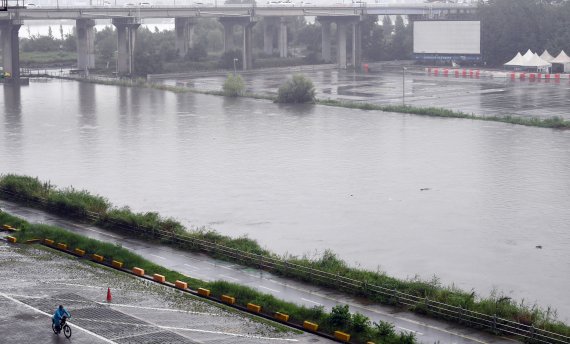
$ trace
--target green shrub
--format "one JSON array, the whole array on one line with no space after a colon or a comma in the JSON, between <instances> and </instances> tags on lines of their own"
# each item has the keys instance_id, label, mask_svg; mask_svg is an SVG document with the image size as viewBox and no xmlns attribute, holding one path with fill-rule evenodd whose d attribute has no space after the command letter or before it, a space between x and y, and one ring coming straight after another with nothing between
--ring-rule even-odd
<instances>
[{"instance_id":1,"label":"green shrub","mask_svg":"<svg viewBox=\"0 0 570 344\"><path fill-rule=\"evenodd\" d=\"M315 89L313 84L311 80L300 74L296 74L278 89L278 96L276 102L281 103L315 103Z\"/></svg>"},{"instance_id":2,"label":"green shrub","mask_svg":"<svg viewBox=\"0 0 570 344\"><path fill-rule=\"evenodd\" d=\"M395 329L394 325L388 322L382 320L378 323L374 322L374 325L379 336L386 337L395 335Z\"/></svg>"},{"instance_id":3,"label":"green shrub","mask_svg":"<svg viewBox=\"0 0 570 344\"><path fill-rule=\"evenodd\" d=\"M349 305L337 305L332 308L328 321L332 325L341 328L347 328L350 324L351 319L351 315L349 311Z\"/></svg>"},{"instance_id":4,"label":"green shrub","mask_svg":"<svg viewBox=\"0 0 570 344\"><path fill-rule=\"evenodd\" d=\"M245 91L245 83L240 75L236 75L228 74L228 75L223 85L223 95L228 96L235 97L243 95Z\"/></svg>"},{"instance_id":5,"label":"green shrub","mask_svg":"<svg viewBox=\"0 0 570 344\"><path fill-rule=\"evenodd\" d=\"M353 315L352 313L351 326L352 330L357 333L361 333L366 331L370 327L371 323L370 319L366 316L360 313L354 313Z\"/></svg>"},{"instance_id":6,"label":"green shrub","mask_svg":"<svg viewBox=\"0 0 570 344\"><path fill-rule=\"evenodd\" d=\"M398 339L398 343L405 344L411 344L416 343L416 337L414 333L412 332L401 332Z\"/></svg>"}]
</instances>

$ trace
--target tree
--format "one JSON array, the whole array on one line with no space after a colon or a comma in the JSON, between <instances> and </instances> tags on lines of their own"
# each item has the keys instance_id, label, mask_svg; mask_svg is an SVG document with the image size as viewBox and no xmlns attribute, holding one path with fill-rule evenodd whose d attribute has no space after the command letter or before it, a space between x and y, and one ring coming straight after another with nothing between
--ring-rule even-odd
<instances>
[{"instance_id":1,"label":"tree","mask_svg":"<svg viewBox=\"0 0 570 344\"><path fill-rule=\"evenodd\" d=\"M539 53L548 48L553 55L564 49L568 49L570 45L570 28L567 24L570 13L570 2L557 3L553 1L527 0L495 0L479 6L478 17L481 22L481 48L483 59L488 65L495 66L501 65L512 58L518 52L524 53L528 48Z\"/></svg>"},{"instance_id":2,"label":"tree","mask_svg":"<svg viewBox=\"0 0 570 344\"><path fill-rule=\"evenodd\" d=\"M202 61L207 59L208 55L206 48L206 44L202 42L197 42L199 43L194 44L194 46L189 49L186 58L191 61Z\"/></svg>"},{"instance_id":3,"label":"tree","mask_svg":"<svg viewBox=\"0 0 570 344\"><path fill-rule=\"evenodd\" d=\"M309 24L301 27L297 35L296 44L306 46L307 50L317 52L321 50L322 42L322 31L321 27L314 24Z\"/></svg>"},{"instance_id":4,"label":"tree","mask_svg":"<svg viewBox=\"0 0 570 344\"><path fill-rule=\"evenodd\" d=\"M384 59L386 55L386 41L384 35L384 26L378 25L378 16L367 16L362 23L361 35L362 55L367 59L375 61Z\"/></svg>"},{"instance_id":5,"label":"tree","mask_svg":"<svg viewBox=\"0 0 570 344\"><path fill-rule=\"evenodd\" d=\"M219 65L221 68L232 69L234 68L234 62L235 64L235 68L237 69L241 69L242 67L242 51L238 49L234 50L230 50L226 52L221 56L219 61Z\"/></svg>"},{"instance_id":6,"label":"tree","mask_svg":"<svg viewBox=\"0 0 570 344\"><path fill-rule=\"evenodd\" d=\"M287 80L284 84L279 87L278 92L278 96L276 102L281 103L307 103L315 101L315 94L316 92L313 84L311 80L300 74L295 74L291 79Z\"/></svg>"},{"instance_id":7,"label":"tree","mask_svg":"<svg viewBox=\"0 0 570 344\"><path fill-rule=\"evenodd\" d=\"M112 26L106 26L103 30L96 32L95 37L95 49L98 56L96 60L100 60L106 63L114 62L114 57L117 46L115 34L114 30Z\"/></svg>"},{"instance_id":8,"label":"tree","mask_svg":"<svg viewBox=\"0 0 570 344\"><path fill-rule=\"evenodd\" d=\"M411 30L405 26L403 19L399 14L396 18L393 37L391 50L393 59L406 59L410 58L412 50Z\"/></svg>"}]
</instances>

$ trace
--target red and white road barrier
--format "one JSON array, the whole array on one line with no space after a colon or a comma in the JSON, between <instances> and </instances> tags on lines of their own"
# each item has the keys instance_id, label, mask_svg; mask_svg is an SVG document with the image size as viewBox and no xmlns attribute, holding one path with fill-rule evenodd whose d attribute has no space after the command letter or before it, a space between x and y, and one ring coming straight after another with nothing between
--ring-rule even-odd
<instances>
[{"instance_id":1,"label":"red and white road barrier","mask_svg":"<svg viewBox=\"0 0 570 344\"><path fill-rule=\"evenodd\" d=\"M456 78L463 78L476 79L481 77L500 78L507 78L512 80L527 81L551 81L570 80L570 74L553 74L529 72L508 72L486 71L482 71L478 69L432 68L426 68L425 71L430 75L447 77L452 76Z\"/></svg>"}]
</instances>

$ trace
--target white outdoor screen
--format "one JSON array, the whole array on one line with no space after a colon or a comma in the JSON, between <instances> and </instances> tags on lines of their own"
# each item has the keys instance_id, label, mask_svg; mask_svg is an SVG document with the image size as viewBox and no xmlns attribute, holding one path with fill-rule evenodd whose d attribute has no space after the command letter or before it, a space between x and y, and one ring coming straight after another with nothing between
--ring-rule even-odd
<instances>
[{"instance_id":1,"label":"white outdoor screen","mask_svg":"<svg viewBox=\"0 0 570 344\"><path fill-rule=\"evenodd\" d=\"M413 52L416 54L480 54L480 21L415 21L413 25Z\"/></svg>"}]
</instances>

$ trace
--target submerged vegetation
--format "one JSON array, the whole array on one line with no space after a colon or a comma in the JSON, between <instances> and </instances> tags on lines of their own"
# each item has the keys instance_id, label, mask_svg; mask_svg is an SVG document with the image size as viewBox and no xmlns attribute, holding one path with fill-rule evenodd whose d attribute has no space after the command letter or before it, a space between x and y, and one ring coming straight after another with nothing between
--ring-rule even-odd
<instances>
[{"instance_id":1,"label":"submerged vegetation","mask_svg":"<svg viewBox=\"0 0 570 344\"><path fill-rule=\"evenodd\" d=\"M345 262L337 258L334 253L327 251L318 259L288 256L280 257L259 246L257 242L245 237L231 238L210 230L187 231L179 222L169 218L164 218L154 212L136 213L127 208L116 208L103 196L93 195L86 191L69 188L59 189L48 182L42 182L36 178L11 174L0 176L0 197L40 208L63 216L90 222L113 231L130 233L147 240L156 241L190 251L204 251L204 243L211 243L206 253L224 259L256 267L264 267L281 275L368 298L377 302L389 304L402 304L390 297L371 292L370 286L398 291L422 299L408 308L422 314L438 315L430 311L425 302L429 300L492 316L496 316L567 336L570 336L570 327L556 320L551 311L528 305L494 294L486 298L479 298L474 294L441 285L437 279L426 281L417 279L402 280L391 277L383 273L351 267ZM352 279L359 287L349 288L334 279L316 279L314 275L306 272L313 269L344 279ZM240 254L253 254L255 259L243 260L238 259L235 250L239 250ZM275 266L263 265L264 259L282 262Z\"/></svg>"},{"instance_id":2,"label":"submerged vegetation","mask_svg":"<svg viewBox=\"0 0 570 344\"><path fill-rule=\"evenodd\" d=\"M118 245L103 242L76 234L57 227L41 224L31 224L15 216L0 212L0 223L13 225L20 229L15 236L21 241L31 240L41 238L49 238L57 243L61 242L67 244L70 249L81 248L88 254L97 254L109 259L117 260L123 262L125 268L138 267L144 269L147 275L162 274L170 283L179 280L188 283L189 288L195 290L199 288L209 289L214 297L218 298L222 295L229 295L235 297L237 304L244 307L250 302L262 306L263 313L271 316L276 312L284 313L290 315L290 321L299 325L306 320L319 324L319 330L330 335L337 330L341 330L351 334L353 342L362 343L373 340L383 343L392 344L412 344L417 342L413 333L396 333L392 324L386 322L372 323L369 318L359 313L351 314L347 305L340 305L333 308L331 313L325 312L322 307L308 308L278 299L271 295L261 293L251 288L224 281L205 282L155 264L136 254ZM148 220L157 219L152 215Z\"/></svg>"},{"instance_id":3,"label":"submerged vegetation","mask_svg":"<svg viewBox=\"0 0 570 344\"><path fill-rule=\"evenodd\" d=\"M244 95L245 89L245 83L243 79L240 75L228 74L228 75L223 85L222 91L225 96L235 97Z\"/></svg>"},{"instance_id":4,"label":"submerged vegetation","mask_svg":"<svg viewBox=\"0 0 570 344\"><path fill-rule=\"evenodd\" d=\"M279 87L276 102L281 103L313 103L315 100L315 94L316 92L313 84L311 80L300 74L295 74L282 85Z\"/></svg>"}]
</instances>

